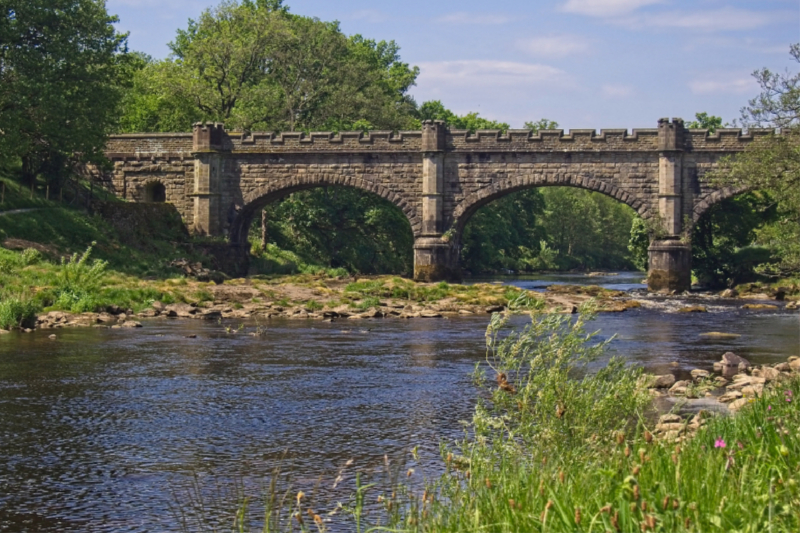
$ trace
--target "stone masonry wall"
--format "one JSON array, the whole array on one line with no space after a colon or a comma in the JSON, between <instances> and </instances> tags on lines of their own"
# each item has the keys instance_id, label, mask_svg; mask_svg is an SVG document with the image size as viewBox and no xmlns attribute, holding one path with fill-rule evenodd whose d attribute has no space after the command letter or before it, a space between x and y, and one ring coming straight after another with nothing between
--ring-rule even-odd
<instances>
[{"instance_id":1,"label":"stone masonry wall","mask_svg":"<svg viewBox=\"0 0 800 533\"><path fill-rule=\"evenodd\" d=\"M146 200L147 185L160 181L166 188L166 201L174 204L190 228L194 218L195 164L199 152L219 154L222 162L221 174L214 193L221 227L241 233L252 216L266 204L292 192L317 186L338 185L356 187L379 195L403 209L416 236L421 235L423 155L423 132L321 133L251 133L225 133L220 124L199 129L193 134L144 134L111 136L106 150L114 169L97 177L106 188L118 196L138 203ZM442 197L444 228L460 229L480 206L511 192L534 186L569 185L605 193L625 203L647 218L659 210L659 129L603 130L542 131L534 134L527 130L493 131L447 131L444 141L444 186ZM740 191L715 189L702 177L716 167L721 157L741 151L750 143L762 141L772 131L723 129L712 135L705 130L682 130L677 150L682 150L682 172L681 211L696 220L711 205ZM198 134L210 130L217 136L198 149Z\"/></svg>"}]
</instances>

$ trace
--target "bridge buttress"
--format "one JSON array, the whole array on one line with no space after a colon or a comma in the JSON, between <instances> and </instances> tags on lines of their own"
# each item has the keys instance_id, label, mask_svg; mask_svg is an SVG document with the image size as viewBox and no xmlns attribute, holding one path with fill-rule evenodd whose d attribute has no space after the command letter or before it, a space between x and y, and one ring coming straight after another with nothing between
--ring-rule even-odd
<instances>
[{"instance_id":1,"label":"bridge buttress","mask_svg":"<svg viewBox=\"0 0 800 533\"><path fill-rule=\"evenodd\" d=\"M193 154L195 161L193 195L194 201L194 224L193 231L199 235L212 236L221 236L225 231L222 223L221 202L221 188L224 157L222 153L223 145L224 128L222 124L205 124L199 123L194 125Z\"/></svg>"},{"instance_id":2,"label":"bridge buttress","mask_svg":"<svg viewBox=\"0 0 800 533\"><path fill-rule=\"evenodd\" d=\"M691 245L682 241L681 236L683 229L683 217L682 208L684 196L688 189L683 182L683 164L686 131L682 119L660 119L658 124L659 164L658 222L662 225L663 236L653 241L649 249L648 288L652 291L681 291L689 290L691 286Z\"/></svg>"}]
</instances>

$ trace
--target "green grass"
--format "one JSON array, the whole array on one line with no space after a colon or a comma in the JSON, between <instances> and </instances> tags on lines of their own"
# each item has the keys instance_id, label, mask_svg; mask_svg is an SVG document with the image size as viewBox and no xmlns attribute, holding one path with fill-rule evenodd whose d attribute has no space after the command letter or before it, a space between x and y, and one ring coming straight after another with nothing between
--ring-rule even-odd
<instances>
[{"instance_id":1,"label":"green grass","mask_svg":"<svg viewBox=\"0 0 800 533\"><path fill-rule=\"evenodd\" d=\"M344 292L345 296L362 298L366 297L381 298L389 298L419 302L435 302L448 298L454 298L462 303L470 305L507 305L519 296L521 289L515 287L484 284L466 285L450 284L443 282L436 284L420 284L413 281L397 277L383 277L372 280L361 280L347 285Z\"/></svg>"},{"instance_id":2,"label":"green grass","mask_svg":"<svg viewBox=\"0 0 800 533\"><path fill-rule=\"evenodd\" d=\"M534 314L531 324L522 331L506 332L507 316L495 315L487 331L487 363L476 369L476 381L483 390L462 441L442 447L443 474L414 487L395 481L387 490L357 481L348 504L314 502L315 517L338 513L337 528L352 531L534 533L672 532L677 533L784 533L800 531L800 375L775 385L734 416L713 418L691 439L678 443L653 438L641 413L649 401L636 384L641 372L605 356L605 346L583 331L587 309L578 317ZM264 531L318 531L310 515L290 491L281 499L273 483L267 498ZM231 520L235 527L252 526L246 503Z\"/></svg>"}]
</instances>

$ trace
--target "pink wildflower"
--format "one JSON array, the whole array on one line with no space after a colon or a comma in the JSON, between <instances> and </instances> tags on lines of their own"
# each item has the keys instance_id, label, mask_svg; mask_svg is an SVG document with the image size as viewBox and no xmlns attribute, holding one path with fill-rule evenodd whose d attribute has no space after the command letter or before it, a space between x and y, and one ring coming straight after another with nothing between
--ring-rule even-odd
<instances>
[{"instance_id":1,"label":"pink wildflower","mask_svg":"<svg viewBox=\"0 0 800 533\"><path fill-rule=\"evenodd\" d=\"M715 442L715 448L726 448L726 444L724 440L722 438L718 438Z\"/></svg>"},{"instance_id":2,"label":"pink wildflower","mask_svg":"<svg viewBox=\"0 0 800 533\"><path fill-rule=\"evenodd\" d=\"M771 411L772 410L772 406L770 406L772 405L768 406L768 410Z\"/></svg>"}]
</instances>

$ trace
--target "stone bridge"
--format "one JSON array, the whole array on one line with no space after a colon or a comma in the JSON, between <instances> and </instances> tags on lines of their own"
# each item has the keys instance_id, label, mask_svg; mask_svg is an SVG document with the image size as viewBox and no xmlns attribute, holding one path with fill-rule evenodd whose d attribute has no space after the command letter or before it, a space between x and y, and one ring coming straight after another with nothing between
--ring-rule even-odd
<instances>
[{"instance_id":1,"label":"stone bridge","mask_svg":"<svg viewBox=\"0 0 800 533\"><path fill-rule=\"evenodd\" d=\"M720 158L742 151L748 144L773 132L769 130L720 129L714 135L705 130L688 130L681 119L661 119L655 129L617 130L528 131L522 130L471 132L447 129L443 122L425 122L421 131L353 133L227 133L221 124L196 125L192 134L129 134L110 137L106 152L114 170L93 176L111 192L132 202L166 201L175 205L189 227L201 235L227 236L234 249L247 250L247 234L254 216L266 205L299 190L328 186L348 186L375 193L404 211L415 238L415 280L459 279L458 259L461 234L468 220L481 206L512 192L539 186L570 186L600 192L628 205L644 217L664 227L650 248L649 288L653 290L684 290L690 287L691 247L684 236L711 205L742 191L715 188L702 177L717 166Z\"/></svg>"}]
</instances>

